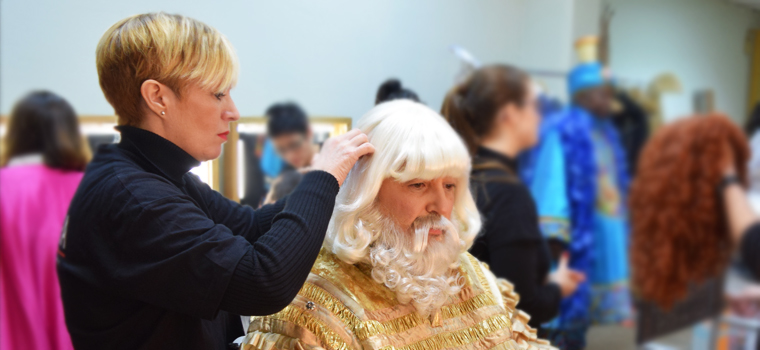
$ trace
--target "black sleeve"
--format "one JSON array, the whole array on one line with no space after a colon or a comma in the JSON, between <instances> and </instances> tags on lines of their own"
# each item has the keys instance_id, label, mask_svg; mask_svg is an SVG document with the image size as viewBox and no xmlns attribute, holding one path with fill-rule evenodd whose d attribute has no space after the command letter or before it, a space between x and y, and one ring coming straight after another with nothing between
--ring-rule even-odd
<instances>
[{"instance_id":1,"label":"black sleeve","mask_svg":"<svg viewBox=\"0 0 760 350\"><path fill-rule=\"evenodd\" d=\"M559 311L561 296L560 288L555 283L542 283L537 269L538 261L542 247L538 242L517 242L497 248L498 252L491 251L492 263L491 268L495 275L506 279L512 283L520 297L518 309L523 310L531 316L529 324L533 327L537 327L555 317Z\"/></svg>"},{"instance_id":2,"label":"black sleeve","mask_svg":"<svg viewBox=\"0 0 760 350\"><path fill-rule=\"evenodd\" d=\"M513 284L520 297L518 308L531 315L530 325L536 327L558 315L561 298L560 288L555 284L545 282L550 261L538 225L538 220L535 206L527 190L520 185L505 185L493 191L491 212L486 223L486 231L489 254L491 261L490 268L497 277L505 278Z\"/></svg>"},{"instance_id":3,"label":"black sleeve","mask_svg":"<svg viewBox=\"0 0 760 350\"><path fill-rule=\"evenodd\" d=\"M252 243L271 228L272 222L275 215L283 210L287 200L287 196L275 203L269 204L255 210L249 206L240 204L225 197L218 192L213 190L206 184L201 182L199 178L193 177L198 188L202 189L203 195L213 219L217 223L222 224L229 228L233 234L242 236Z\"/></svg>"},{"instance_id":4,"label":"black sleeve","mask_svg":"<svg viewBox=\"0 0 760 350\"><path fill-rule=\"evenodd\" d=\"M760 223L756 223L747 229L741 241L741 251L742 259L747 268L752 272L756 279L760 279Z\"/></svg>"},{"instance_id":5,"label":"black sleeve","mask_svg":"<svg viewBox=\"0 0 760 350\"><path fill-rule=\"evenodd\" d=\"M237 265L220 305L220 309L240 315L268 315L279 311L287 306L296 296L305 281L322 245L339 187L334 177L326 172L310 172L305 175L302 181L290 196L283 210L274 217L271 230L261 237L243 257Z\"/></svg>"},{"instance_id":6,"label":"black sleeve","mask_svg":"<svg viewBox=\"0 0 760 350\"><path fill-rule=\"evenodd\" d=\"M149 192L147 184L140 181L155 182L152 178L130 180L122 179L129 191L141 193L135 197L140 203L140 213L121 212L112 221L130 225L118 236L110 237L104 246L109 248L90 253L99 255L103 275L92 280L105 281L103 287L115 294L170 310L207 319L214 319L228 288L232 283L234 272L244 256L250 256L251 272L245 277L256 287L249 290L246 297L252 308L226 308L234 314L246 314L260 306L265 312L283 308L292 300L305 280L319 252L334 205L339 186L335 178L326 172L314 171L304 176L303 181L290 197L281 212L274 216L270 229L252 244L240 236L235 236L229 228L210 219L190 197L183 194L174 186L154 186Z\"/></svg>"}]
</instances>

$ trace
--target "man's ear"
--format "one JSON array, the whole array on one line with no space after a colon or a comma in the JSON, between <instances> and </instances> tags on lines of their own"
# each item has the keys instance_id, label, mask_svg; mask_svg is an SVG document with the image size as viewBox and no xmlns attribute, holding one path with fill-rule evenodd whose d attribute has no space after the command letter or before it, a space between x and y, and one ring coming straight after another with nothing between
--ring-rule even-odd
<instances>
[{"instance_id":1,"label":"man's ear","mask_svg":"<svg viewBox=\"0 0 760 350\"><path fill-rule=\"evenodd\" d=\"M162 119L166 117L168 113L167 109L170 103L168 94L174 94L169 87L153 79L148 79L142 83L140 91L144 102L147 106L149 110Z\"/></svg>"}]
</instances>

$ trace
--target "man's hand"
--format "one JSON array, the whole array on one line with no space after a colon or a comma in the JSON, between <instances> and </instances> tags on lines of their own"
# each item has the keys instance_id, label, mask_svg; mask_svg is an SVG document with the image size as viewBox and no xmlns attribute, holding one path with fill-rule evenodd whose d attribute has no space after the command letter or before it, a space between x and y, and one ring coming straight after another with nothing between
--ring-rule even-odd
<instances>
[{"instance_id":1,"label":"man's hand","mask_svg":"<svg viewBox=\"0 0 760 350\"><path fill-rule=\"evenodd\" d=\"M341 186L351 169L361 156L372 154L375 150L374 146L368 142L368 136L358 129L354 129L345 134L334 137L325 141L319 155L314 158L311 169L314 170L323 170L333 175Z\"/></svg>"}]
</instances>

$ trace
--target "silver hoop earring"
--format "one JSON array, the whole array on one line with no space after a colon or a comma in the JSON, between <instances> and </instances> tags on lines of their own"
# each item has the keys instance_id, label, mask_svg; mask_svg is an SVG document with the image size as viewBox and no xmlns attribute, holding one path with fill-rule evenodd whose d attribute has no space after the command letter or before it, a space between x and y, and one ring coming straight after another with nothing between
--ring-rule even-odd
<instances>
[{"instance_id":1,"label":"silver hoop earring","mask_svg":"<svg viewBox=\"0 0 760 350\"><path fill-rule=\"evenodd\" d=\"M161 111L161 115L165 115L165 111Z\"/></svg>"}]
</instances>

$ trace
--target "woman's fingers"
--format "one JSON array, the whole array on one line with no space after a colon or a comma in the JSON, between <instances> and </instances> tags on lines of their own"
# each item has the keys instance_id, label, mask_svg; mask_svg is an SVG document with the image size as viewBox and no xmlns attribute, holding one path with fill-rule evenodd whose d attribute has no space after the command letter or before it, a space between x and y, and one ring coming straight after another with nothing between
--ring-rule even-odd
<instances>
[{"instance_id":1,"label":"woman's fingers","mask_svg":"<svg viewBox=\"0 0 760 350\"><path fill-rule=\"evenodd\" d=\"M558 268L559 269L567 269L569 264L569 254L567 253L563 253L560 257Z\"/></svg>"},{"instance_id":2,"label":"woman's fingers","mask_svg":"<svg viewBox=\"0 0 760 350\"><path fill-rule=\"evenodd\" d=\"M359 129L352 129L346 133L335 138L347 139L350 140L357 136L357 135L362 134L362 131Z\"/></svg>"},{"instance_id":3,"label":"woman's fingers","mask_svg":"<svg viewBox=\"0 0 760 350\"><path fill-rule=\"evenodd\" d=\"M368 137L365 133L361 133L357 135L350 139L350 144L356 147L368 142Z\"/></svg>"},{"instance_id":4,"label":"woman's fingers","mask_svg":"<svg viewBox=\"0 0 760 350\"><path fill-rule=\"evenodd\" d=\"M360 158L365 155L371 154L375 152L375 148L371 143L367 142L358 146L355 152L356 152L357 159Z\"/></svg>"}]
</instances>

